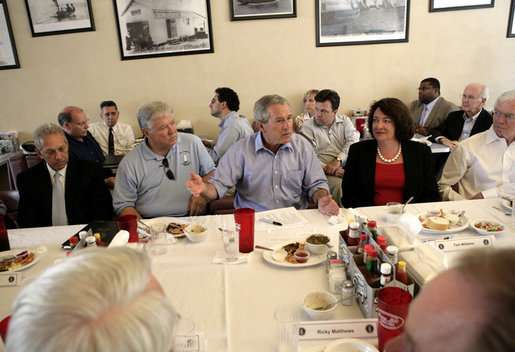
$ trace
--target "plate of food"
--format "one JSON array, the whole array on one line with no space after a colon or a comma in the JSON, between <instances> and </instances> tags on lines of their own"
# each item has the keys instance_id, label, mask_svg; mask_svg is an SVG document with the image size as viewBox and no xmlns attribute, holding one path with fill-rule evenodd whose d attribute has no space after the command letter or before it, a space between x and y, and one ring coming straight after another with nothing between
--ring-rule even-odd
<instances>
[{"instance_id":1,"label":"plate of food","mask_svg":"<svg viewBox=\"0 0 515 352\"><path fill-rule=\"evenodd\" d=\"M505 229L504 225L498 222L490 220L475 220L471 225L475 231L482 235L494 235L503 233Z\"/></svg>"},{"instance_id":2,"label":"plate of food","mask_svg":"<svg viewBox=\"0 0 515 352\"><path fill-rule=\"evenodd\" d=\"M298 262L295 256L295 251L299 251L299 253L303 253L307 251L307 248L304 242L294 241L289 241L271 247L275 251L264 251L263 256L264 260L274 265L285 267L291 267L295 268L300 267L307 267L317 265L326 261L326 253L318 254L310 253L305 262Z\"/></svg>"},{"instance_id":3,"label":"plate of food","mask_svg":"<svg viewBox=\"0 0 515 352\"><path fill-rule=\"evenodd\" d=\"M181 219L170 217L157 217L159 218L148 219L142 220L146 225L151 227L152 225L162 224L166 225L166 231L171 234L176 238L182 238L186 236L184 230L190 223L189 221Z\"/></svg>"},{"instance_id":4,"label":"plate of food","mask_svg":"<svg viewBox=\"0 0 515 352\"><path fill-rule=\"evenodd\" d=\"M502 203L503 208L504 208L508 211L512 211L512 202L514 201L506 199L502 199L501 203Z\"/></svg>"},{"instance_id":5,"label":"plate of food","mask_svg":"<svg viewBox=\"0 0 515 352\"><path fill-rule=\"evenodd\" d=\"M462 211L437 209L423 213L419 213L417 216L422 226L422 232L434 234L445 234L454 233L462 231L468 227L469 223L467 218Z\"/></svg>"},{"instance_id":6,"label":"plate of food","mask_svg":"<svg viewBox=\"0 0 515 352\"><path fill-rule=\"evenodd\" d=\"M14 250L6 251L0 253L0 272L11 271L21 271L29 268L36 264L39 260L39 255L36 253L27 249L18 249Z\"/></svg>"}]
</instances>

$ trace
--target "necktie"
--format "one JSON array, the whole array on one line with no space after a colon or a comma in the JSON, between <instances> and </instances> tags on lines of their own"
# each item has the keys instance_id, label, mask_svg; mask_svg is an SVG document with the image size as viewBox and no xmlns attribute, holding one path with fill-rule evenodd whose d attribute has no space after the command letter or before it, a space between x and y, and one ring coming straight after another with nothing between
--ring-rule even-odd
<instances>
[{"instance_id":1,"label":"necktie","mask_svg":"<svg viewBox=\"0 0 515 352\"><path fill-rule=\"evenodd\" d=\"M67 224L65 205L64 188L60 178L61 174L57 171L54 175L54 183L52 193L52 222L54 226L68 225Z\"/></svg>"},{"instance_id":2,"label":"necktie","mask_svg":"<svg viewBox=\"0 0 515 352\"><path fill-rule=\"evenodd\" d=\"M114 155L114 139L113 130L111 126L109 129L108 146L108 155Z\"/></svg>"},{"instance_id":3,"label":"necktie","mask_svg":"<svg viewBox=\"0 0 515 352\"><path fill-rule=\"evenodd\" d=\"M427 111L427 106L424 106L424 107L420 116L419 123L419 125L424 125L424 121L425 115Z\"/></svg>"}]
</instances>

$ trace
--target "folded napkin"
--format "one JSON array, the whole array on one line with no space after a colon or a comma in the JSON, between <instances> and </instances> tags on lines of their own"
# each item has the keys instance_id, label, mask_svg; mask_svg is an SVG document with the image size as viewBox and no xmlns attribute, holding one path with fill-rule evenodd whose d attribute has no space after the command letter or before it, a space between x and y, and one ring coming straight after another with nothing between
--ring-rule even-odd
<instances>
[{"instance_id":1,"label":"folded napkin","mask_svg":"<svg viewBox=\"0 0 515 352\"><path fill-rule=\"evenodd\" d=\"M225 258L225 254L223 250L217 250L214 257L213 262L215 264L236 264L247 263L249 259L249 254L245 254L239 253L238 256L237 260L233 261L229 261Z\"/></svg>"},{"instance_id":2,"label":"folded napkin","mask_svg":"<svg viewBox=\"0 0 515 352\"><path fill-rule=\"evenodd\" d=\"M398 223L398 227L406 233L409 237L412 243L414 242L417 236L422 229L422 226L417 216L411 214L405 213L400 216L397 221Z\"/></svg>"},{"instance_id":3,"label":"folded napkin","mask_svg":"<svg viewBox=\"0 0 515 352\"><path fill-rule=\"evenodd\" d=\"M125 230L120 230L114 237L110 243L108 247L113 247L126 245L128 243L129 237L129 232Z\"/></svg>"}]
</instances>

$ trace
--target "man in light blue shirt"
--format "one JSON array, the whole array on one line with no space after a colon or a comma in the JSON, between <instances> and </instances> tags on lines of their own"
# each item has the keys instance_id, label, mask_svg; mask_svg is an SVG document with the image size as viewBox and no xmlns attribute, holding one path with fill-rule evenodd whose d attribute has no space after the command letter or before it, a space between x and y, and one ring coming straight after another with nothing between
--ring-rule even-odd
<instances>
[{"instance_id":1,"label":"man in light blue shirt","mask_svg":"<svg viewBox=\"0 0 515 352\"><path fill-rule=\"evenodd\" d=\"M115 212L119 215L133 214L141 218L168 216L202 215L205 211L207 202L205 198L192 196L184 186L191 172L199 173L206 182L214 172L214 164L199 138L193 135L177 132L171 106L161 102L144 103L138 110L137 118L145 138L144 142L127 154L119 165L114 191L114 204Z\"/></svg>"},{"instance_id":2,"label":"man in light blue shirt","mask_svg":"<svg viewBox=\"0 0 515 352\"><path fill-rule=\"evenodd\" d=\"M326 178L312 146L304 137L292 133L292 117L288 100L277 95L267 95L258 100L254 107L254 116L260 131L238 142L230 148L221 160L213 178L205 183L199 175L192 173L186 185L192 194L201 195L211 200L217 199L232 187L236 186L235 208L250 207L259 211L292 206L298 209L306 209L308 199L312 200L324 215L337 215L340 209L330 195Z\"/></svg>"},{"instance_id":3,"label":"man in light blue shirt","mask_svg":"<svg viewBox=\"0 0 515 352\"><path fill-rule=\"evenodd\" d=\"M216 144L214 146L209 140L202 140L214 162L217 164L228 148L237 142L237 141L253 134L254 132L249 122L245 116L239 115L237 113L240 104L238 96L236 92L229 88L224 87L215 89L215 95L212 99L209 105L211 111L211 115L221 120L218 126L221 128Z\"/></svg>"}]
</instances>

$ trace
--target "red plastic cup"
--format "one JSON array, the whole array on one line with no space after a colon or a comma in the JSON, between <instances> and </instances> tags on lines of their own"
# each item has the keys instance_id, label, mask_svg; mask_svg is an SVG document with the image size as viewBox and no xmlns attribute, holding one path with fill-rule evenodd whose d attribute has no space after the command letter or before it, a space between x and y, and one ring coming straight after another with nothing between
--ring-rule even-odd
<instances>
[{"instance_id":1,"label":"red plastic cup","mask_svg":"<svg viewBox=\"0 0 515 352\"><path fill-rule=\"evenodd\" d=\"M356 118L356 128L361 134L363 131L365 126L366 120L365 118Z\"/></svg>"},{"instance_id":2,"label":"red plastic cup","mask_svg":"<svg viewBox=\"0 0 515 352\"><path fill-rule=\"evenodd\" d=\"M137 229L137 219L136 215L128 214L129 215L124 215L117 218L116 220L118 228L118 230L125 230L129 232L129 242L139 242L139 237Z\"/></svg>"},{"instance_id":3,"label":"red plastic cup","mask_svg":"<svg viewBox=\"0 0 515 352\"><path fill-rule=\"evenodd\" d=\"M401 334L404 329L405 322L408 312L409 305L412 300L412 297L410 293L398 287L385 287L378 292L378 304L377 308L378 320L378 349L382 352L387 341Z\"/></svg>"},{"instance_id":4,"label":"red plastic cup","mask_svg":"<svg viewBox=\"0 0 515 352\"><path fill-rule=\"evenodd\" d=\"M239 252L244 253L249 253L253 251L254 247L254 217L255 213L254 209L250 208L239 208L234 213L236 229L239 233Z\"/></svg>"}]
</instances>

